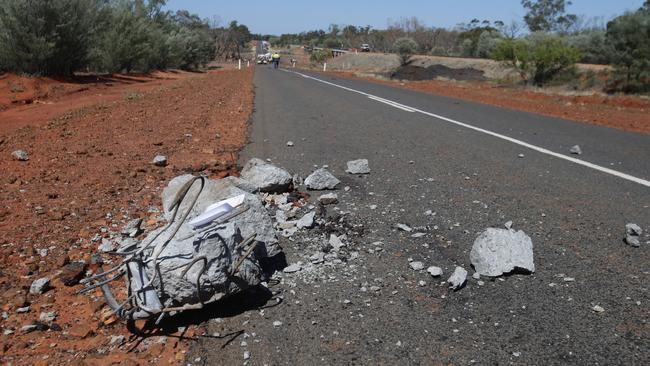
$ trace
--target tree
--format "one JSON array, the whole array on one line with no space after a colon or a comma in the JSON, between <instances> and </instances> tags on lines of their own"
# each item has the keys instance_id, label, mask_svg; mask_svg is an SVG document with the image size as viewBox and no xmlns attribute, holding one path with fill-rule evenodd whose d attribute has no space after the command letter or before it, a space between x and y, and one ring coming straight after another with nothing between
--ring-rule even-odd
<instances>
[{"instance_id":1,"label":"tree","mask_svg":"<svg viewBox=\"0 0 650 366\"><path fill-rule=\"evenodd\" d=\"M505 62L519 71L521 78L527 82L531 81L538 86L542 86L562 72L569 70L574 67L580 56L578 51L566 45L563 39L557 36L542 34L534 34L527 39L505 40L494 50L493 57L497 60Z\"/></svg>"},{"instance_id":2,"label":"tree","mask_svg":"<svg viewBox=\"0 0 650 366\"><path fill-rule=\"evenodd\" d=\"M24 1L0 0L0 65L9 70L34 74L53 75L70 75L74 71L84 67L88 64L92 38L96 30L95 25L99 4L98 0L36 0Z\"/></svg>"},{"instance_id":3,"label":"tree","mask_svg":"<svg viewBox=\"0 0 650 366\"><path fill-rule=\"evenodd\" d=\"M409 63L412 56L418 48L418 44L411 38L407 37L403 37L398 39L397 39L393 45L393 50L400 56L401 65L406 65Z\"/></svg>"},{"instance_id":4,"label":"tree","mask_svg":"<svg viewBox=\"0 0 650 366\"><path fill-rule=\"evenodd\" d=\"M567 30L576 20L577 16L573 14L566 14L565 9L567 5L572 5L571 1L559 0L522 0L521 4L527 11L524 20L531 32L548 32L555 31L562 32Z\"/></svg>"},{"instance_id":5,"label":"tree","mask_svg":"<svg viewBox=\"0 0 650 366\"><path fill-rule=\"evenodd\" d=\"M643 7L634 13L629 13L618 17L608 23L606 37L614 50L613 55L613 60L617 73L622 76L623 90L629 92L646 91L650 90L650 1L646 1Z\"/></svg>"}]
</instances>

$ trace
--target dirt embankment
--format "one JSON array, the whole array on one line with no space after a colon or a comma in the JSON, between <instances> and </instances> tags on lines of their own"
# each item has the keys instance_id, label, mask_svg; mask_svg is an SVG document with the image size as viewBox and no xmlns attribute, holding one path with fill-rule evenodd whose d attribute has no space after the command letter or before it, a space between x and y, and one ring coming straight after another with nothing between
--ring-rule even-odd
<instances>
[{"instance_id":1,"label":"dirt embankment","mask_svg":"<svg viewBox=\"0 0 650 366\"><path fill-rule=\"evenodd\" d=\"M0 113L0 241L0 303L2 307L0 360L15 364L166 364L182 362L185 350L183 338L201 334L199 329L179 329L175 336L137 339L105 308L100 292L84 295L75 295L81 285L67 286L63 282L93 269L91 256L108 232L118 232L130 218L143 218L147 229L153 229L160 209L159 194L162 184L185 171L221 177L235 171L237 153L246 141L247 124L253 103L252 69L215 71L204 74L184 74L173 78L153 76L143 80L111 86L94 85L82 90L85 86L72 83L60 85L53 82L46 87L22 87L33 91L32 103L14 103ZM45 277L51 279L51 289L42 294L30 294L30 286L34 280ZM167 155L169 166L157 167L150 163L156 154ZM12 159L12 151L23 148L30 156L27 162ZM42 96L41 91L55 89L73 90L58 96ZM27 325L36 325L36 329L22 328ZM76 266L67 263L84 262Z\"/></svg>"}]
</instances>

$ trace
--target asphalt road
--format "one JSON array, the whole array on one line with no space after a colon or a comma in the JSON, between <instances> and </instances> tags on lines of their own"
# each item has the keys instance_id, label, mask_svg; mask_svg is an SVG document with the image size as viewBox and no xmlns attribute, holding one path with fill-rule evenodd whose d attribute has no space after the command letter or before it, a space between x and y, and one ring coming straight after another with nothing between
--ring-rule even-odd
<instances>
[{"instance_id":1,"label":"asphalt road","mask_svg":"<svg viewBox=\"0 0 650 366\"><path fill-rule=\"evenodd\" d=\"M249 144L240 155L242 164L252 156L263 158L305 177L315 168L326 164L350 191L339 190L339 210L364 227L364 234L353 241L361 256L318 280L286 279L271 289L277 294L243 311L223 312L223 319L209 321L206 326L213 337L203 337L188 354L189 364L239 364L244 350L250 352L248 363L257 365L334 364L393 364L416 365L442 364L603 365L650 365L650 254L650 181L650 136L567 121L320 74L295 73L258 66L255 78L257 90ZM443 282L458 264L473 274L468 254L478 233L489 227L500 227L508 220L533 238L536 270L532 275L517 274L494 280L469 278L465 288L452 293ZM634 221L645 230L640 249L623 244L624 225ZM345 174L345 162L359 158L369 158L372 173L364 176ZM409 258L445 269L440 280L408 268ZM305 258L304 246L298 241L283 243L289 263ZM420 239L394 228L395 222L432 228ZM570 155L568 149L577 143L583 148L583 156ZM379 292L363 291L374 284L381 288ZM591 310L596 304L606 309L601 314Z\"/></svg>"}]
</instances>

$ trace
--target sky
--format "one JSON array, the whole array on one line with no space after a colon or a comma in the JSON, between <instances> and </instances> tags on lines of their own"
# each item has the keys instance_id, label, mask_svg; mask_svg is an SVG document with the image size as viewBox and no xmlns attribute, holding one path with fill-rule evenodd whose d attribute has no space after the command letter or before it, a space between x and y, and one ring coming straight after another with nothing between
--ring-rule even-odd
<instances>
[{"instance_id":1,"label":"sky","mask_svg":"<svg viewBox=\"0 0 650 366\"><path fill-rule=\"evenodd\" d=\"M232 0L228 1L216 0L167 0L167 9L174 10L185 9L204 18L219 18L222 24L228 24L232 19L248 26L252 33L272 34L293 33L316 29L327 29L330 24L363 26L369 25L376 29L385 29L389 19L396 20L405 17L416 17L428 26L450 28L460 23L467 22L474 18L492 20L502 20L507 24L514 20L521 22L525 12L518 0L350 0L303 1L289 0ZM629 10L637 10L645 0L574 0L572 5L567 8L567 12L583 16L587 19L598 17L606 21Z\"/></svg>"}]
</instances>

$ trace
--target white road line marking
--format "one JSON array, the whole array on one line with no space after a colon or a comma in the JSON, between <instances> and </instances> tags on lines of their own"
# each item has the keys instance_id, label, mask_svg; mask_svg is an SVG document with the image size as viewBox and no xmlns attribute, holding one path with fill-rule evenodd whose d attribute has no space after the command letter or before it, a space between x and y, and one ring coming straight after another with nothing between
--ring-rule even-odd
<instances>
[{"instance_id":1,"label":"white road line marking","mask_svg":"<svg viewBox=\"0 0 650 366\"><path fill-rule=\"evenodd\" d=\"M397 103L381 98L375 96L369 95L368 98L388 105L402 110L404 111L413 113L415 110Z\"/></svg>"},{"instance_id":2,"label":"white road line marking","mask_svg":"<svg viewBox=\"0 0 650 366\"><path fill-rule=\"evenodd\" d=\"M595 164L552 151L523 141L494 132L433 113L425 111L383 98L367 93L323 80L308 75L293 71L286 71L297 74L306 78L339 88L366 96L371 99L385 103L410 112L418 112L425 115L479 132L525 147L538 152L571 162L580 165L608 174L648 187L650 187L650 181Z\"/></svg>"}]
</instances>

